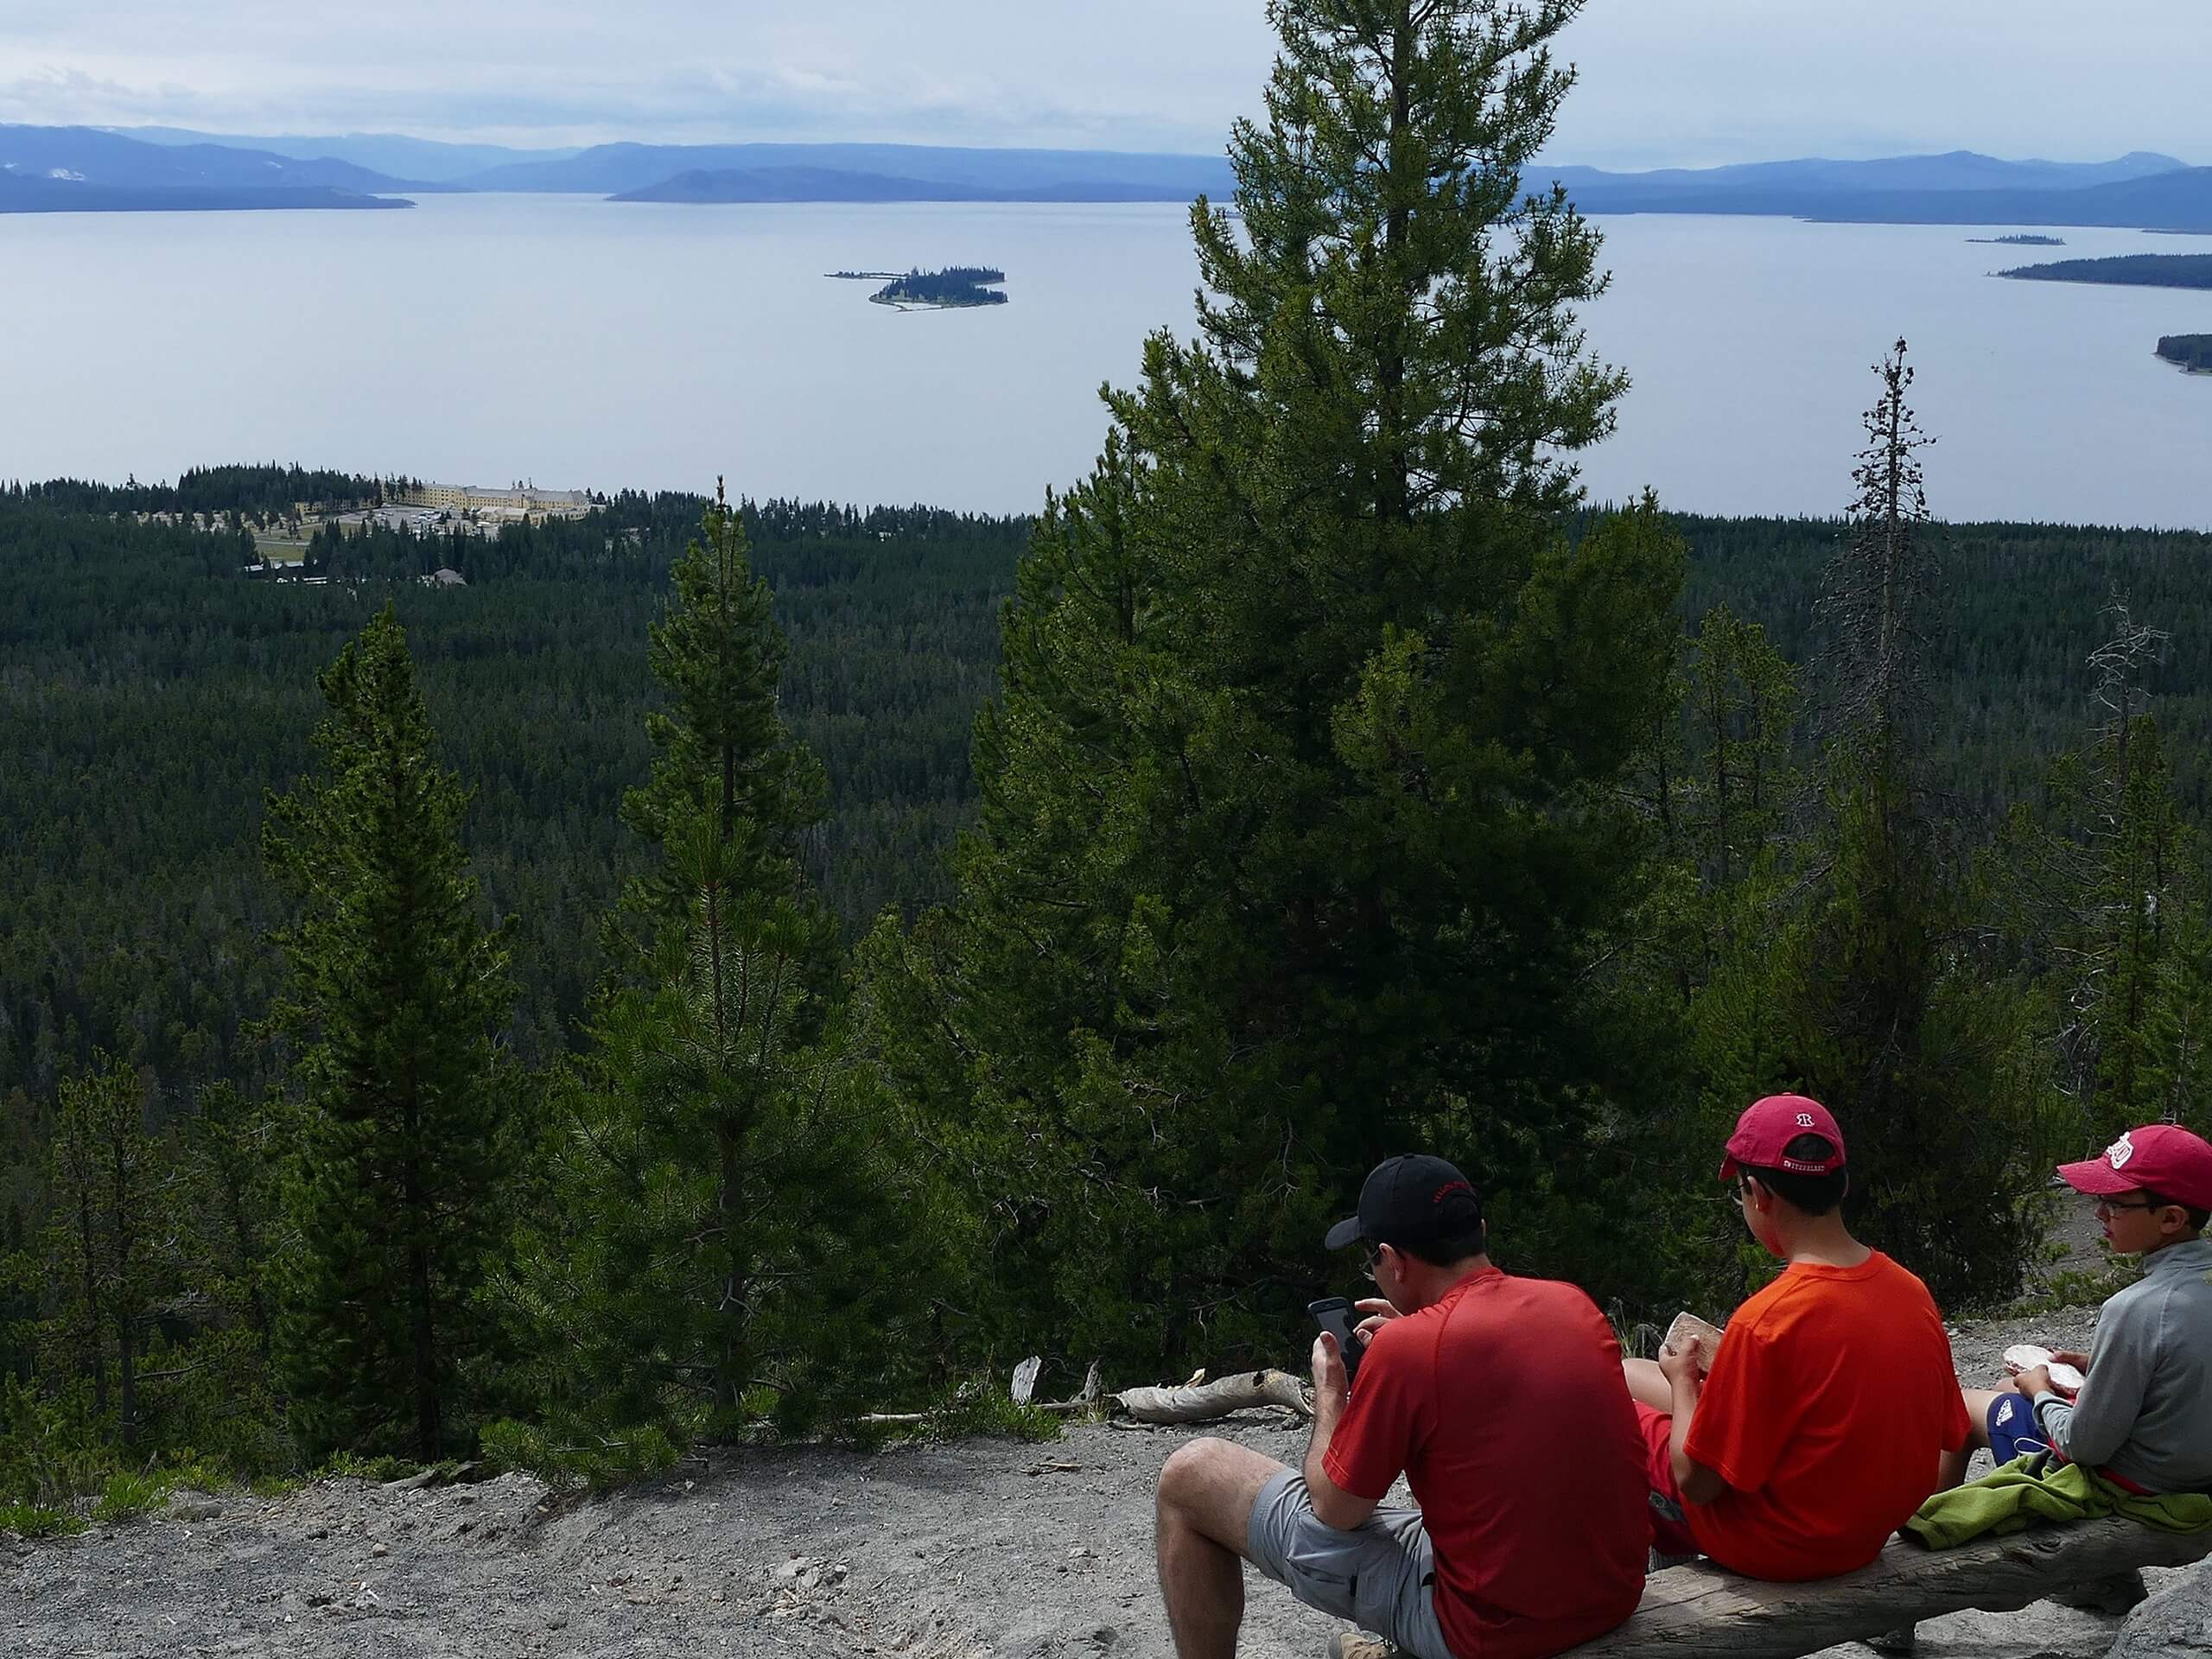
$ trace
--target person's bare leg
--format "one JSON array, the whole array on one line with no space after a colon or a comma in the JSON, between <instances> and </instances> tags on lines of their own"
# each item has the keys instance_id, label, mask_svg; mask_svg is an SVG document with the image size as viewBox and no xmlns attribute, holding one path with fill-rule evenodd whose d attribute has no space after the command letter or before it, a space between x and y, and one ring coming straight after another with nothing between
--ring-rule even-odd
<instances>
[{"instance_id":1,"label":"person's bare leg","mask_svg":"<svg viewBox=\"0 0 2212 1659\"><path fill-rule=\"evenodd\" d=\"M1156 1491L1156 1552L1162 1595L1179 1659L1233 1659L1244 1605L1243 1566L1252 1509L1262 1489L1284 1465L1245 1446L1209 1437L1191 1442L1172 1453L1161 1472Z\"/></svg>"},{"instance_id":2,"label":"person's bare leg","mask_svg":"<svg viewBox=\"0 0 2212 1659\"><path fill-rule=\"evenodd\" d=\"M1624 1374L1631 1396L1638 1402L1670 1416L1674 1404L1672 1386L1656 1363L1649 1359L1627 1358L1623 1361Z\"/></svg>"}]
</instances>

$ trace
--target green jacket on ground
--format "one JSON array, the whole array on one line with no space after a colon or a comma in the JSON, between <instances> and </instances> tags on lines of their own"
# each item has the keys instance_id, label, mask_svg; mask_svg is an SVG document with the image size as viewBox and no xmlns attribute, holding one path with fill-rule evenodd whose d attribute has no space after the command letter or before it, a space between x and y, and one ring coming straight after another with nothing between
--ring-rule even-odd
<instances>
[{"instance_id":1,"label":"green jacket on ground","mask_svg":"<svg viewBox=\"0 0 2212 1659\"><path fill-rule=\"evenodd\" d=\"M1932 1495L1901 1528L1904 1534L1931 1549L1949 1548L1979 1537L2016 1533L2040 1522L2059 1523L2121 1515L2162 1531L2184 1534L2212 1527L2212 1496L2197 1493L2139 1495L2112 1484L2081 1465L2058 1462L2045 1452L2019 1457L1977 1480Z\"/></svg>"}]
</instances>

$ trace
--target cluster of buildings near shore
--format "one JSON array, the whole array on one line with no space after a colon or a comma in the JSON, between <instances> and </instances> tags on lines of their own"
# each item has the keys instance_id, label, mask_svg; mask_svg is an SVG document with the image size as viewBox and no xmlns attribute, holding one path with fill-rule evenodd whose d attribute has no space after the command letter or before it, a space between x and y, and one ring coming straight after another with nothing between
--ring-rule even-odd
<instances>
[{"instance_id":1,"label":"cluster of buildings near shore","mask_svg":"<svg viewBox=\"0 0 2212 1659\"><path fill-rule=\"evenodd\" d=\"M341 509L325 504L294 502L285 510L258 513L142 512L130 515L137 523L166 524L213 531L238 522L254 533L257 559L245 572L288 579L283 569L303 562L311 537L327 527L343 534L360 534L375 528L423 535L471 535L493 538L505 525L583 518L599 504L588 491L543 490L519 482L502 489L462 485L423 484L388 491L381 505Z\"/></svg>"},{"instance_id":2,"label":"cluster of buildings near shore","mask_svg":"<svg viewBox=\"0 0 2212 1659\"><path fill-rule=\"evenodd\" d=\"M434 511L442 519L451 514L488 524L582 517L596 505L589 492L540 490L521 483L505 489L488 489L479 486L427 484L401 491L394 499L399 505Z\"/></svg>"},{"instance_id":3,"label":"cluster of buildings near shore","mask_svg":"<svg viewBox=\"0 0 2212 1659\"><path fill-rule=\"evenodd\" d=\"M266 535L257 537L282 545L287 538L302 543L326 525L350 533L371 528L494 536L505 524L585 517L598 504L588 491L544 491L521 483L505 488L427 484L390 492L382 505L340 510L324 504L294 502L285 511L258 513L142 512L130 515L138 522L214 531L238 519Z\"/></svg>"}]
</instances>

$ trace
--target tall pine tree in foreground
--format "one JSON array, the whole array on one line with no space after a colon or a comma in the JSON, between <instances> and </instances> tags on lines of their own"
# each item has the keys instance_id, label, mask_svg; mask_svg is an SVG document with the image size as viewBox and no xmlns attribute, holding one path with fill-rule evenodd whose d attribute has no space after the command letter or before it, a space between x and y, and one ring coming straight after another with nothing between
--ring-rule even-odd
<instances>
[{"instance_id":1,"label":"tall pine tree in foreground","mask_svg":"<svg viewBox=\"0 0 2212 1659\"><path fill-rule=\"evenodd\" d=\"M467 791L430 753L432 734L403 632L390 603L318 679L330 713L314 734L321 766L271 805L264 838L270 869L298 906L298 921L278 935L289 979L276 1021L296 1044L291 1075L301 1108L285 1198L296 1243L281 1289L275 1350L291 1392L295 1426L311 1448L401 1449L428 1460L464 1446L469 1427L459 1408L467 1363L484 1351L486 1323L475 1300L507 1170L512 1085L498 1038L514 1005L504 934L488 926L460 837Z\"/></svg>"},{"instance_id":2,"label":"tall pine tree in foreground","mask_svg":"<svg viewBox=\"0 0 2212 1659\"><path fill-rule=\"evenodd\" d=\"M690 929L699 893L696 869L686 868L680 850L686 838L703 833L717 847L722 880L749 892L781 898L814 919L819 906L800 888L798 868L800 837L819 824L825 807L820 762L786 730L779 707L779 684L788 646L773 617L769 585L753 573L741 512L729 505L719 480L715 499L705 510L701 534L671 569L676 600L651 630L648 664L667 702L645 721L655 760L647 783L626 793L620 810L624 823L662 854L626 896L632 911L646 924L646 940ZM818 943L808 949L818 961L829 950Z\"/></svg>"},{"instance_id":3,"label":"tall pine tree in foreground","mask_svg":"<svg viewBox=\"0 0 2212 1659\"><path fill-rule=\"evenodd\" d=\"M871 946L902 1077L995 1223L995 1307L1011 1326L1073 1350L1144 1357L1272 1352L1316 1279L1319 1235L1377 1156L1422 1144L1462 1157L1493 1188L1503 1237L1611 1287L1628 1207L1604 1196L1634 1151L1637 1087L1669 1044L1618 995L1614 952L1644 895L1648 834L1617 787L1669 680L1682 548L1649 506L1610 517L1574 545L1559 518L1580 496L1571 455L1605 435L1624 378L1586 354L1575 309L1601 291L1597 235L1557 191L1522 192L1572 77L1550 54L1579 0L1279 0L1269 10L1283 41L1262 121L1236 129L1236 219L1201 202L1192 221L1205 285L1198 338L1149 340L1140 386L1109 397L1114 428L1092 476L1044 513L1005 617L1002 686L976 733L982 825L960 851L956 905Z\"/></svg>"},{"instance_id":4,"label":"tall pine tree in foreground","mask_svg":"<svg viewBox=\"0 0 2212 1659\"><path fill-rule=\"evenodd\" d=\"M766 584L752 575L741 514L719 493L675 572L676 600L652 630L650 661L668 706L652 717L653 772L625 802L625 819L654 843L657 857L630 897L639 930L628 979L602 994L565 1096L568 1126L544 1220L525 1226L502 1293L523 1316L538 1351L546 1433L512 1431L518 1456L597 1473L654 1465L693 1436L727 1437L766 1418L790 1432L880 1402L915 1360L909 1331L932 1253L924 1241L932 1220L876 1080L833 996L838 961L834 921L800 879L797 842L821 812L817 763L785 730L776 702L784 647Z\"/></svg>"}]
</instances>

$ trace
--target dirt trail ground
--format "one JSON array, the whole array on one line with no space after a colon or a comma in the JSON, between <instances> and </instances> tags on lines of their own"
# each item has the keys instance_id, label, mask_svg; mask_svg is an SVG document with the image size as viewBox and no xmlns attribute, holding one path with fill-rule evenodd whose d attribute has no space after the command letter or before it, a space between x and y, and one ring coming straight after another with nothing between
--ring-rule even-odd
<instances>
[{"instance_id":1,"label":"dirt trail ground","mask_svg":"<svg viewBox=\"0 0 2212 1659\"><path fill-rule=\"evenodd\" d=\"M991 1440L903 1446L870 1453L809 1446L720 1453L629 1491L576 1505L550 1505L540 1484L515 1474L470 1487L399 1492L358 1481L326 1481L282 1498L181 1494L163 1514L44 1544L0 1542L0 1651L29 1659L120 1656L899 1656L903 1659L1160 1659L1172 1654L1150 1563L1152 1488L1160 1462L1189 1433L1089 1424L1041 1446ZM1923 1628L1928 1659L2083 1659L2108 1647L2118 1621L2045 1605L2011 1616L1963 1614ZM1332 1624L1253 1578L1244 1652L1259 1659L1317 1659ZM2003 1347L2018 1340L2087 1348L2090 1309L1963 1330L1955 1344L1961 1375L1974 1382L1993 1377ZM1286 1461L1300 1455L1305 1431L1272 1410L1235 1418L1218 1430Z\"/></svg>"}]
</instances>

